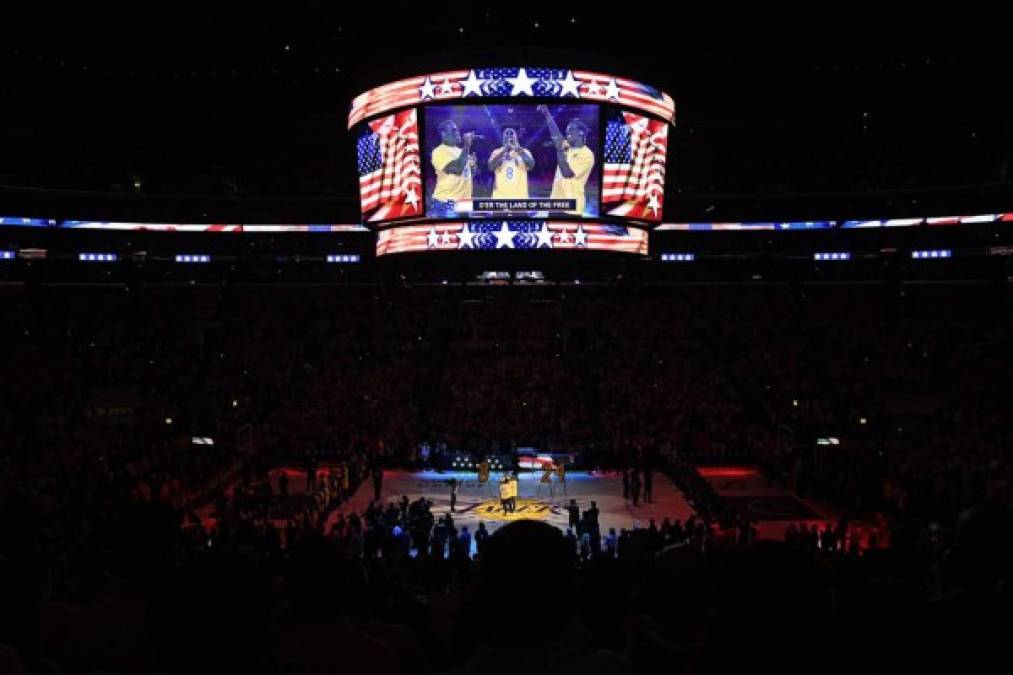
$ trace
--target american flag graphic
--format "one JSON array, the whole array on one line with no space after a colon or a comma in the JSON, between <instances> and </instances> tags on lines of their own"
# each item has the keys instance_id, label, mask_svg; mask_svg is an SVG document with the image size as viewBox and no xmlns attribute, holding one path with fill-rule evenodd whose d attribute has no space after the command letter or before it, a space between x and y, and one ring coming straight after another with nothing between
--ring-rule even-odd
<instances>
[{"instance_id":1,"label":"american flag graphic","mask_svg":"<svg viewBox=\"0 0 1013 675\"><path fill-rule=\"evenodd\" d=\"M377 255L413 252L514 249L523 250L592 250L621 252L646 255L648 250L648 234L646 230L612 224L551 221L476 221L465 223L449 221L387 228L379 232L376 248Z\"/></svg>"},{"instance_id":2,"label":"american flag graphic","mask_svg":"<svg viewBox=\"0 0 1013 675\"><path fill-rule=\"evenodd\" d=\"M421 182L417 112L414 108L371 121L357 141L357 152L361 207L364 220L377 221L422 215L422 186Z\"/></svg>"},{"instance_id":3,"label":"american flag graphic","mask_svg":"<svg viewBox=\"0 0 1013 675\"><path fill-rule=\"evenodd\" d=\"M604 163L602 193L602 202L607 214L656 222L661 220L664 195L664 181L668 134L668 123L651 119L634 113L623 111L618 118L610 119L607 124L604 151Z\"/></svg>"},{"instance_id":4,"label":"american flag graphic","mask_svg":"<svg viewBox=\"0 0 1013 675\"><path fill-rule=\"evenodd\" d=\"M348 118L349 128L365 119L403 107L427 102L484 97L495 98L531 97L550 98L570 98L611 103L657 116L671 123L675 120L675 105L670 96L654 88L634 80L588 71L531 67L511 67L449 71L408 78L377 87L361 94L352 101Z\"/></svg>"}]
</instances>

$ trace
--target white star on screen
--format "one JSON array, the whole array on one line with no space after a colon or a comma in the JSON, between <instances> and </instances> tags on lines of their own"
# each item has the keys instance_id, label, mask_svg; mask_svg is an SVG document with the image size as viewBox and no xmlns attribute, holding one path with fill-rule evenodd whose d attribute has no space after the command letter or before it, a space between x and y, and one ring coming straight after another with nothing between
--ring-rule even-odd
<instances>
[{"instance_id":1,"label":"white star on screen","mask_svg":"<svg viewBox=\"0 0 1013 675\"><path fill-rule=\"evenodd\" d=\"M513 240L515 233L510 230L507 223L503 222L500 230L493 233L496 238L496 249L505 247L508 248L513 248Z\"/></svg>"},{"instance_id":2,"label":"white star on screen","mask_svg":"<svg viewBox=\"0 0 1013 675\"><path fill-rule=\"evenodd\" d=\"M587 95L592 96L601 96L601 88L597 80L592 78L591 82L588 86Z\"/></svg>"},{"instance_id":3,"label":"white star on screen","mask_svg":"<svg viewBox=\"0 0 1013 675\"><path fill-rule=\"evenodd\" d=\"M620 91L615 79L613 77L609 82L605 90L605 95L608 100L618 100Z\"/></svg>"},{"instance_id":4,"label":"white star on screen","mask_svg":"<svg viewBox=\"0 0 1013 675\"><path fill-rule=\"evenodd\" d=\"M450 82L448 77L446 77L440 86L439 91L440 95L453 95L453 86Z\"/></svg>"},{"instance_id":5,"label":"white star on screen","mask_svg":"<svg viewBox=\"0 0 1013 675\"><path fill-rule=\"evenodd\" d=\"M434 228L431 228L427 236L427 246L430 248L436 247L439 243L439 237L436 232Z\"/></svg>"},{"instance_id":6,"label":"white star on screen","mask_svg":"<svg viewBox=\"0 0 1013 675\"><path fill-rule=\"evenodd\" d=\"M406 205L410 206L414 209L419 201L418 195L416 193L413 188L406 188L406 194L405 201Z\"/></svg>"},{"instance_id":7,"label":"white star on screen","mask_svg":"<svg viewBox=\"0 0 1013 675\"><path fill-rule=\"evenodd\" d=\"M581 83L574 76L572 70L568 70L565 78L560 81L561 88L560 97L564 97L569 94L577 98L580 98L579 88Z\"/></svg>"},{"instance_id":8,"label":"white star on screen","mask_svg":"<svg viewBox=\"0 0 1013 675\"><path fill-rule=\"evenodd\" d=\"M468 77L460 82L462 89L461 97L467 97L469 93L478 96L482 96L483 94L481 88L485 81L477 77L475 70L470 70Z\"/></svg>"},{"instance_id":9,"label":"white star on screen","mask_svg":"<svg viewBox=\"0 0 1013 675\"><path fill-rule=\"evenodd\" d=\"M440 244L447 245L451 243L451 236L449 230L445 230L440 237Z\"/></svg>"},{"instance_id":10,"label":"white star on screen","mask_svg":"<svg viewBox=\"0 0 1013 675\"><path fill-rule=\"evenodd\" d=\"M423 100L435 98L435 85L427 75L423 84L419 87L420 99Z\"/></svg>"},{"instance_id":11,"label":"white star on screen","mask_svg":"<svg viewBox=\"0 0 1013 675\"><path fill-rule=\"evenodd\" d=\"M582 226L578 225L577 229L574 236L575 238L575 246L584 246L586 249L587 243L587 233L583 231Z\"/></svg>"},{"instance_id":12,"label":"white star on screen","mask_svg":"<svg viewBox=\"0 0 1013 675\"><path fill-rule=\"evenodd\" d=\"M461 249L468 247L469 248L475 248L473 241L476 233L471 232L468 225L464 225L459 233L457 234L458 238L458 248Z\"/></svg>"},{"instance_id":13,"label":"white star on screen","mask_svg":"<svg viewBox=\"0 0 1013 675\"><path fill-rule=\"evenodd\" d=\"M538 80L529 77L525 68L520 68L517 77L513 78L506 78L512 87L510 96L517 96L523 93L529 96L534 96L532 87Z\"/></svg>"},{"instance_id":14,"label":"white star on screen","mask_svg":"<svg viewBox=\"0 0 1013 675\"><path fill-rule=\"evenodd\" d=\"M649 197L647 207L649 209L653 212L653 215L657 216L660 205L656 194L652 193Z\"/></svg>"},{"instance_id":15,"label":"white star on screen","mask_svg":"<svg viewBox=\"0 0 1013 675\"><path fill-rule=\"evenodd\" d=\"M552 240L555 233L549 229L548 224L543 224L540 230L536 234L537 239L536 248L540 248L544 245L552 249Z\"/></svg>"}]
</instances>

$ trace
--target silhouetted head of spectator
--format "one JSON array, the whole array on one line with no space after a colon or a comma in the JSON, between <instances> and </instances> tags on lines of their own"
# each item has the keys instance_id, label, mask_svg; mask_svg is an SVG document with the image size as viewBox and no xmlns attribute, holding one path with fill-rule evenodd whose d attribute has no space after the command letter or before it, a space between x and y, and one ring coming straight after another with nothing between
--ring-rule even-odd
<instances>
[{"instance_id":1,"label":"silhouetted head of spectator","mask_svg":"<svg viewBox=\"0 0 1013 675\"><path fill-rule=\"evenodd\" d=\"M39 541L41 522L38 504L25 494L14 494L0 500L0 646L6 643L13 647L24 661L33 662L40 656L40 630L36 605L41 585L45 559Z\"/></svg>"},{"instance_id":2,"label":"silhouetted head of spectator","mask_svg":"<svg viewBox=\"0 0 1013 675\"><path fill-rule=\"evenodd\" d=\"M811 673L814 663L819 662L825 646L826 636L832 632L830 592L822 571L813 557L794 550L779 542L764 541L755 545L740 557L732 560L721 573L721 595L718 612L702 653L696 673L746 672L751 669L783 673ZM786 635L791 635L793 648L787 650L773 648Z\"/></svg>"},{"instance_id":3,"label":"silhouetted head of spectator","mask_svg":"<svg viewBox=\"0 0 1013 675\"><path fill-rule=\"evenodd\" d=\"M344 578L341 573L342 561L337 549L332 542L316 533L307 533L293 549L285 576L286 584L295 615L301 620L310 623L327 623L337 621L344 613Z\"/></svg>"},{"instance_id":4,"label":"silhouetted head of spectator","mask_svg":"<svg viewBox=\"0 0 1013 675\"><path fill-rule=\"evenodd\" d=\"M574 573L571 554L560 530L547 524L529 520L521 520L505 525L489 537L481 559L481 584L483 600L496 607L496 629L492 632L497 640L512 641L520 635L530 635L529 624L531 613L530 602L519 599L511 589L519 570L537 570L541 578L553 580L550 592L554 604L564 615L557 615L552 626L560 626L574 607Z\"/></svg>"},{"instance_id":5,"label":"silhouetted head of spectator","mask_svg":"<svg viewBox=\"0 0 1013 675\"><path fill-rule=\"evenodd\" d=\"M139 591L156 581L159 577L173 562L178 551L180 518L169 506L161 502L137 502L126 509L114 523L114 560L119 574L129 587Z\"/></svg>"},{"instance_id":6,"label":"silhouetted head of spectator","mask_svg":"<svg viewBox=\"0 0 1013 675\"><path fill-rule=\"evenodd\" d=\"M148 631L154 642L155 651L170 673L186 673L263 672L266 656L267 633L271 608L271 595L267 576L245 560L223 554L195 560L174 574L154 594L148 610Z\"/></svg>"}]
</instances>

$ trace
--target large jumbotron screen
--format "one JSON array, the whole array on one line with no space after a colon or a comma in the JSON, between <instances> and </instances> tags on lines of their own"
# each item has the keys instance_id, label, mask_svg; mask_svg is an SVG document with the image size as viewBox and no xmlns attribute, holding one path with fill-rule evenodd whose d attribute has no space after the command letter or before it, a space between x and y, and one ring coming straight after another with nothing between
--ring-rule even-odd
<instances>
[{"instance_id":1,"label":"large jumbotron screen","mask_svg":"<svg viewBox=\"0 0 1013 675\"><path fill-rule=\"evenodd\" d=\"M646 254L648 229L662 222L669 127L675 119L671 97L637 81L578 70L521 67L462 70L409 78L368 91L354 99L348 121L355 140L363 222L378 230L377 253L496 249L593 249Z\"/></svg>"}]
</instances>

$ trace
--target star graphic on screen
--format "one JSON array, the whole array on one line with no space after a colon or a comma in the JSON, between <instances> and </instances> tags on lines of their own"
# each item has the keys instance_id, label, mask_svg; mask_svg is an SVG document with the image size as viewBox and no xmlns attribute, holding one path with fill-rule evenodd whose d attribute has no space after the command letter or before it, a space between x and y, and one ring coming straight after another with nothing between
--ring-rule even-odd
<instances>
[{"instance_id":1,"label":"star graphic on screen","mask_svg":"<svg viewBox=\"0 0 1013 675\"><path fill-rule=\"evenodd\" d=\"M440 236L440 244L447 245L451 243L451 236L449 230L445 230Z\"/></svg>"},{"instance_id":2,"label":"star graphic on screen","mask_svg":"<svg viewBox=\"0 0 1013 675\"><path fill-rule=\"evenodd\" d=\"M449 82L449 77L445 77L442 83L439 88L440 95L448 95L448 96L453 94L453 85Z\"/></svg>"},{"instance_id":3,"label":"star graphic on screen","mask_svg":"<svg viewBox=\"0 0 1013 675\"><path fill-rule=\"evenodd\" d=\"M427 246L430 248L436 247L439 243L439 237L436 232L434 228L431 228L427 236Z\"/></svg>"},{"instance_id":4,"label":"star graphic on screen","mask_svg":"<svg viewBox=\"0 0 1013 675\"><path fill-rule=\"evenodd\" d=\"M536 233L537 241L535 248L539 248L544 245L552 249L552 240L555 233L549 229L548 224L543 224L540 230Z\"/></svg>"},{"instance_id":5,"label":"star graphic on screen","mask_svg":"<svg viewBox=\"0 0 1013 675\"><path fill-rule=\"evenodd\" d=\"M423 100L435 98L435 86L428 76L419 88L420 99Z\"/></svg>"},{"instance_id":6,"label":"star graphic on screen","mask_svg":"<svg viewBox=\"0 0 1013 675\"><path fill-rule=\"evenodd\" d=\"M469 248L475 248L474 243L475 233L471 232L468 225L464 225L459 233L457 234L458 238L458 248L461 249L468 247Z\"/></svg>"},{"instance_id":7,"label":"star graphic on screen","mask_svg":"<svg viewBox=\"0 0 1013 675\"><path fill-rule=\"evenodd\" d=\"M419 198L414 189L410 188L406 188L405 204L410 207L414 210L419 202Z\"/></svg>"},{"instance_id":8,"label":"star graphic on screen","mask_svg":"<svg viewBox=\"0 0 1013 675\"><path fill-rule=\"evenodd\" d=\"M520 68L517 77L513 78L506 78L512 87L510 96L517 96L523 93L529 96L534 96L532 87L538 80L529 77L525 68Z\"/></svg>"},{"instance_id":9,"label":"star graphic on screen","mask_svg":"<svg viewBox=\"0 0 1013 675\"><path fill-rule=\"evenodd\" d=\"M560 81L561 88L560 97L564 97L569 94L577 98L580 98L579 88L581 83L574 76L572 70L568 70L564 79Z\"/></svg>"},{"instance_id":10,"label":"star graphic on screen","mask_svg":"<svg viewBox=\"0 0 1013 675\"><path fill-rule=\"evenodd\" d=\"M470 70L468 77L460 82L462 89L462 98L467 97L470 93L479 96L483 95L481 88L485 81L477 77L475 70Z\"/></svg>"},{"instance_id":11,"label":"star graphic on screen","mask_svg":"<svg viewBox=\"0 0 1013 675\"><path fill-rule=\"evenodd\" d=\"M559 238L558 243L561 244L567 244L569 241L569 236L567 228L563 227L559 234Z\"/></svg>"},{"instance_id":12,"label":"star graphic on screen","mask_svg":"<svg viewBox=\"0 0 1013 675\"><path fill-rule=\"evenodd\" d=\"M596 79L592 78L591 82L588 86L586 94L590 96L602 96L601 88L599 84Z\"/></svg>"},{"instance_id":13,"label":"star graphic on screen","mask_svg":"<svg viewBox=\"0 0 1013 675\"><path fill-rule=\"evenodd\" d=\"M504 221L500 229L493 233L496 238L496 249L505 247L508 248L513 248L513 240L515 233L509 229L508 223Z\"/></svg>"},{"instance_id":14,"label":"star graphic on screen","mask_svg":"<svg viewBox=\"0 0 1013 675\"><path fill-rule=\"evenodd\" d=\"M609 81L609 82L605 90L605 95L608 100L618 100L620 92L620 90L614 78Z\"/></svg>"},{"instance_id":15,"label":"star graphic on screen","mask_svg":"<svg viewBox=\"0 0 1013 675\"><path fill-rule=\"evenodd\" d=\"M652 193L649 197L648 201L647 208L652 211L654 216L657 216L660 205L656 194Z\"/></svg>"},{"instance_id":16,"label":"star graphic on screen","mask_svg":"<svg viewBox=\"0 0 1013 675\"><path fill-rule=\"evenodd\" d=\"M587 243L587 233L583 231L582 226L578 225L577 229L574 236L575 240L575 246L584 246L586 249Z\"/></svg>"}]
</instances>

